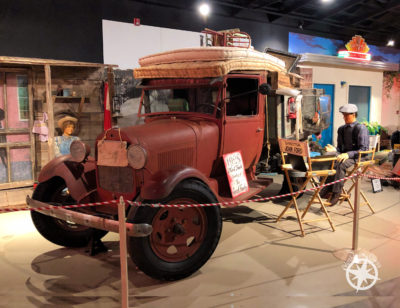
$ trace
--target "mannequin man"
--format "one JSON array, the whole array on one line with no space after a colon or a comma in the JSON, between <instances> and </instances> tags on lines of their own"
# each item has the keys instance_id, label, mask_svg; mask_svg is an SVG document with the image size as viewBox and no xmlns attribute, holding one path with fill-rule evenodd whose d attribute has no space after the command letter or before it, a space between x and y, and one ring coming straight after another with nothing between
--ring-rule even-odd
<instances>
[{"instance_id":1,"label":"mannequin man","mask_svg":"<svg viewBox=\"0 0 400 308\"><path fill-rule=\"evenodd\" d=\"M336 148L329 144L325 147L325 151L330 152L337 152L337 160L335 164L336 174L327 178L326 184L327 183L341 179L346 176L346 170L357 162L359 151L365 151L369 149L369 137L367 128L356 120L358 109L356 105L352 104L347 104L339 108L339 112L341 112L345 121L345 125L340 126L338 130L337 144L337 148ZM335 205L339 200L344 183L343 181L330 185L321 190L320 196L325 199L331 191L332 194L330 200L331 206Z\"/></svg>"}]
</instances>

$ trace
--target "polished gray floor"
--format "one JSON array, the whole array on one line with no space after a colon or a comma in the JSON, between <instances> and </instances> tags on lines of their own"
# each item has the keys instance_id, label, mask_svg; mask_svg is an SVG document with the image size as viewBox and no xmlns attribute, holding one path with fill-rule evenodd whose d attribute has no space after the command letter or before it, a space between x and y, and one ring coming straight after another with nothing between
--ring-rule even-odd
<instances>
[{"instance_id":1,"label":"polished gray floor","mask_svg":"<svg viewBox=\"0 0 400 308\"><path fill-rule=\"evenodd\" d=\"M231 209L223 209L224 222L221 240L213 256L197 273L186 279L175 282L162 282L151 279L136 269L134 264L129 260L129 298L131 307L374 307L400 307L400 191L390 187L384 187L384 192L372 194L370 183L364 180L362 186L377 211L373 216L367 207L362 207L360 214L359 248L375 259L379 278L373 288L357 291L346 281L345 261L338 258L352 246L352 214L348 206L344 205L328 208L336 227L336 232L332 232L327 221L306 225L306 237L301 238L297 222L289 218L277 223L273 222L283 208L282 203L251 203ZM90 257L83 249L68 249L51 244L40 236L34 228L27 212L0 214L0 307L119 307L120 275L118 234L109 234L104 238L109 252ZM322 216L316 205L309 215L314 219ZM279 184L274 184L264 195L276 194ZM307 194L300 200L303 204L308 198Z\"/></svg>"}]
</instances>

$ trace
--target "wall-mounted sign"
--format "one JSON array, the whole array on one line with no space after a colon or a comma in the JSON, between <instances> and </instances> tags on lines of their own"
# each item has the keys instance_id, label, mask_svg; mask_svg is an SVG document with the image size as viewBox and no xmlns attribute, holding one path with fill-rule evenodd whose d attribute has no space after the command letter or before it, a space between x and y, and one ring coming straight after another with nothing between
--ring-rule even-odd
<instances>
[{"instance_id":1,"label":"wall-mounted sign","mask_svg":"<svg viewBox=\"0 0 400 308\"><path fill-rule=\"evenodd\" d=\"M338 57L343 58L355 60L368 61L372 60L371 59L371 55L372 54L368 53L369 49L368 45L366 44L364 39L360 36L359 35L355 35L345 46L347 50L340 50L338 53Z\"/></svg>"},{"instance_id":2,"label":"wall-mounted sign","mask_svg":"<svg viewBox=\"0 0 400 308\"><path fill-rule=\"evenodd\" d=\"M344 50L338 52L338 57L341 58L351 59L358 60L370 61L371 59L371 54L369 53L363 53Z\"/></svg>"},{"instance_id":3,"label":"wall-mounted sign","mask_svg":"<svg viewBox=\"0 0 400 308\"><path fill-rule=\"evenodd\" d=\"M241 152L237 151L238 152L233 152L228 154L224 154L223 157L227 174L232 196L234 198L248 191L249 189L244 167L242 159Z\"/></svg>"}]
</instances>

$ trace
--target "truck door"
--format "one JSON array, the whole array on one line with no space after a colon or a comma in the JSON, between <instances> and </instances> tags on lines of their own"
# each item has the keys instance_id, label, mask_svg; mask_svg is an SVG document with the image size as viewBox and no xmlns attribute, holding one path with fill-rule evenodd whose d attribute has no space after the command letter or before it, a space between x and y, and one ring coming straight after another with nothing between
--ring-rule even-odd
<instances>
[{"instance_id":1,"label":"truck door","mask_svg":"<svg viewBox=\"0 0 400 308\"><path fill-rule=\"evenodd\" d=\"M245 169L247 169L255 164L258 160L260 156L264 133L264 128L265 114L264 116L265 100L261 104L263 97L258 91L259 81L257 77L252 78L240 76L230 76L226 78L225 97L225 105L223 146L223 154L229 153L240 150L242 154L243 161Z\"/></svg>"}]
</instances>

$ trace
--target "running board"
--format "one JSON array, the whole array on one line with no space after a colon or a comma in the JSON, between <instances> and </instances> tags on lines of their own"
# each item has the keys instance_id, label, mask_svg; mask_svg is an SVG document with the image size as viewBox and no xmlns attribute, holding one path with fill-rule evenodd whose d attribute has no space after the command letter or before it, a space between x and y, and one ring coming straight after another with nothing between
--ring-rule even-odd
<instances>
[{"instance_id":1,"label":"running board","mask_svg":"<svg viewBox=\"0 0 400 308\"><path fill-rule=\"evenodd\" d=\"M98 217L96 216L61 208L41 209L35 209L38 208L43 208L51 206L51 204L46 203L31 199L28 195L26 201L27 205L34 210L43 214L49 216L69 222L75 223L81 225L97 229L119 233L119 222L115 220ZM126 232L128 236L137 237L144 237L150 235L152 231L152 225L142 223L140 224L126 223Z\"/></svg>"}]
</instances>

